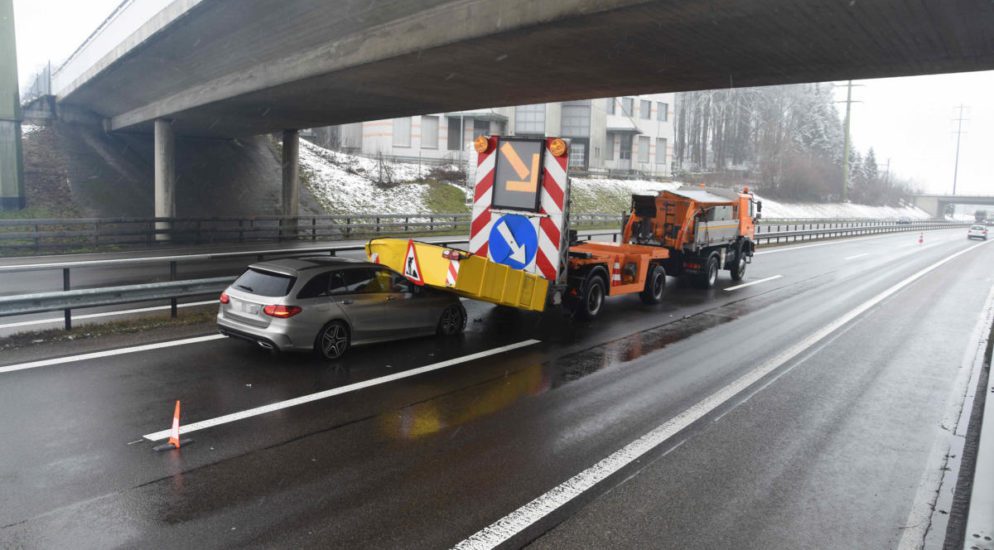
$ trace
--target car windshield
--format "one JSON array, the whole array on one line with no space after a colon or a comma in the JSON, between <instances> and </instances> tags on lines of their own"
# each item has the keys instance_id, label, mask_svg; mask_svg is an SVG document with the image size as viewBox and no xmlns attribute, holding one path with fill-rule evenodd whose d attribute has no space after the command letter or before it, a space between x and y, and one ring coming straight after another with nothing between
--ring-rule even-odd
<instances>
[{"instance_id":1,"label":"car windshield","mask_svg":"<svg viewBox=\"0 0 994 550\"><path fill-rule=\"evenodd\" d=\"M293 285L295 278L287 275L251 268L238 278L233 285L236 288L256 295L270 297L279 297L286 296Z\"/></svg>"}]
</instances>

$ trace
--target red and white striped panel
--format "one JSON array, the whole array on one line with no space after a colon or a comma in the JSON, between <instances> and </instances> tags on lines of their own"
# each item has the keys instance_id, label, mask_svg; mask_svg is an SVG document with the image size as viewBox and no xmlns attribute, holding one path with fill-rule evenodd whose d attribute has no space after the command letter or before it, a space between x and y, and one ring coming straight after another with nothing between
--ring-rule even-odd
<instances>
[{"instance_id":1,"label":"red and white striped panel","mask_svg":"<svg viewBox=\"0 0 994 550\"><path fill-rule=\"evenodd\" d=\"M530 218L538 236L538 249L534 259L524 270L542 276L551 281L556 281L560 266L560 250L563 245L564 205L566 195L568 151L560 157L554 156L549 150L548 146L553 138L546 139L544 173L540 202L540 215L523 211L516 214ZM490 137L490 147L488 153L478 155L470 236L470 252L490 258L488 240L493 224L500 220L501 214L491 212L492 196L496 163L497 137Z\"/></svg>"},{"instance_id":2,"label":"red and white striped panel","mask_svg":"<svg viewBox=\"0 0 994 550\"><path fill-rule=\"evenodd\" d=\"M450 287L454 287L457 283L459 268L460 265L458 260L450 260L446 276L446 285Z\"/></svg>"}]
</instances>

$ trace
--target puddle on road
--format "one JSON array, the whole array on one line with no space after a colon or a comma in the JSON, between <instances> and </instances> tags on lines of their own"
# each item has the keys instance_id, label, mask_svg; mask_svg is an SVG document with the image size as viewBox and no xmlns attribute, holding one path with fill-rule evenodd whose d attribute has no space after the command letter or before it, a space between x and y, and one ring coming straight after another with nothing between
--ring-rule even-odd
<instances>
[{"instance_id":1,"label":"puddle on road","mask_svg":"<svg viewBox=\"0 0 994 550\"><path fill-rule=\"evenodd\" d=\"M528 365L507 373L503 376L438 398L431 399L381 416L378 420L380 431L387 436L404 439L415 439L460 426L499 411L528 396L536 396L561 387L601 370L620 367L700 333L732 321L788 297L784 292L775 292L750 297L691 315L656 327L550 360L544 360L539 353L532 352L522 357L519 364Z\"/></svg>"}]
</instances>

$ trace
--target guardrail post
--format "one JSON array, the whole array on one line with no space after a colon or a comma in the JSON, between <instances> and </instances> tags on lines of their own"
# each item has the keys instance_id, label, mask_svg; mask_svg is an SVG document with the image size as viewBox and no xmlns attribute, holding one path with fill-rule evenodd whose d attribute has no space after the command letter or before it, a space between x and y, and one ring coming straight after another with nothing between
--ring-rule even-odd
<instances>
[{"instance_id":1,"label":"guardrail post","mask_svg":"<svg viewBox=\"0 0 994 550\"><path fill-rule=\"evenodd\" d=\"M70 291L70 268L63 268L63 291ZM68 308L64 310L64 329L68 331L72 329L71 314L71 310Z\"/></svg>"},{"instance_id":2,"label":"guardrail post","mask_svg":"<svg viewBox=\"0 0 994 550\"><path fill-rule=\"evenodd\" d=\"M239 219L238 223L239 229L239 235L238 239L240 243L245 241L244 240L244 232L243 225L244 221L243 219Z\"/></svg>"},{"instance_id":3,"label":"guardrail post","mask_svg":"<svg viewBox=\"0 0 994 550\"><path fill-rule=\"evenodd\" d=\"M312 217L312 231L311 229L312 237L312 242L316 241L316 227L317 217L315 216L316 217Z\"/></svg>"},{"instance_id":4,"label":"guardrail post","mask_svg":"<svg viewBox=\"0 0 994 550\"><path fill-rule=\"evenodd\" d=\"M95 221L94 225L93 246L96 247L99 245L100 223L99 219Z\"/></svg>"},{"instance_id":5,"label":"guardrail post","mask_svg":"<svg viewBox=\"0 0 994 550\"><path fill-rule=\"evenodd\" d=\"M380 231L381 233L381 229L380 222L381 224L381 219L378 215L375 219L376 224L375 229L375 234L379 235Z\"/></svg>"},{"instance_id":6,"label":"guardrail post","mask_svg":"<svg viewBox=\"0 0 994 550\"><path fill-rule=\"evenodd\" d=\"M170 299L170 317L175 319L177 317L177 313L178 307L177 298L174 297ZM173 259L170 263L170 272L169 281L176 281L177 267L177 262Z\"/></svg>"},{"instance_id":7,"label":"guardrail post","mask_svg":"<svg viewBox=\"0 0 994 550\"><path fill-rule=\"evenodd\" d=\"M34 224L34 249L37 254L40 250L40 238L38 234L40 230L39 228L39 224Z\"/></svg>"}]
</instances>

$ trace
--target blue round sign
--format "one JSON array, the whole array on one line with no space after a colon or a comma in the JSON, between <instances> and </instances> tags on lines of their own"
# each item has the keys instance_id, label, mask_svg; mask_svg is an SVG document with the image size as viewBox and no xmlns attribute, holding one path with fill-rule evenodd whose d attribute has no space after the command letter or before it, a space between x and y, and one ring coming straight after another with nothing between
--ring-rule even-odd
<instances>
[{"instance_id":1,"label":"blue round sign","mask_svg":"<svg viewBox=\"0 0 994 550\"><path fill-rule=\"evenodd\" d=\"M533 261L538 247L536 231L530 220L522 215L507 214L498 219L492 226L489 237L489 252L492 259L497 262L516 269L523 269Z\"/></svg>"}]
</instances>

